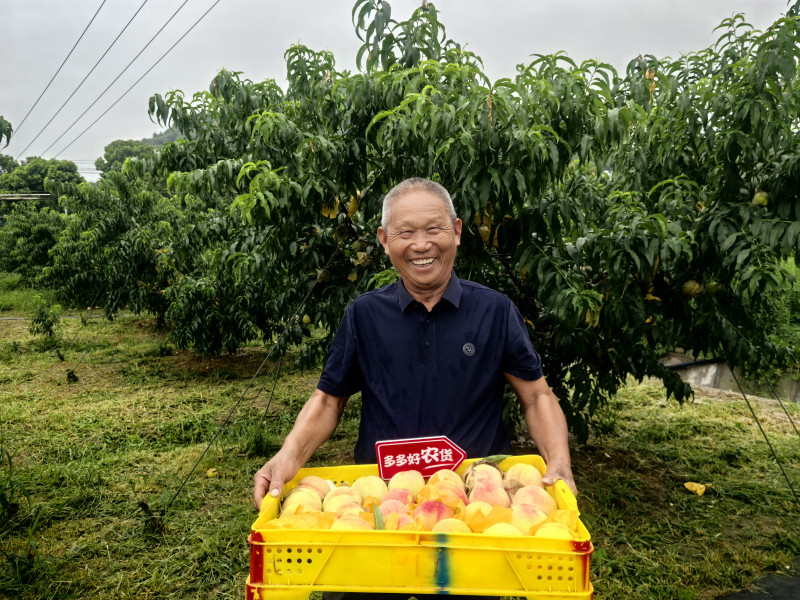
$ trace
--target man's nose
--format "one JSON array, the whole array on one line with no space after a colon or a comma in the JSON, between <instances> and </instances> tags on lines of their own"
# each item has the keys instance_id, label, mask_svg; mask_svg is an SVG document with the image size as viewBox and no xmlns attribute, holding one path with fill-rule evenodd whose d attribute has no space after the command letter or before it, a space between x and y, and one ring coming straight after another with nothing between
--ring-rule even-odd
<instances>
[{"instance_id":1,"label":"man's nose","mask_svg":"<svg viewBox=\"0 0 800 600\"><path fill-rule=\"evenodd\" d=\"M416 249L426 249L429 242L429 238L425 229L419 229L414 232L412 239L412 247Z\"/></svg>"}]
</instances>

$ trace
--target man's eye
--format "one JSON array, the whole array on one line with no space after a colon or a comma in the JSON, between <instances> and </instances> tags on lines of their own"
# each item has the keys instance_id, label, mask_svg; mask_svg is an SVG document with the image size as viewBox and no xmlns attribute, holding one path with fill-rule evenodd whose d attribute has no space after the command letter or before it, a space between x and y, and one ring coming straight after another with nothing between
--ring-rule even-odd
<instances>
[{"instance_id":1,"label":"man's eye","mask_svg":"<svg viewBox=\"0 0 800 600\"><path fill-rule=\"evenodd\" d=\"M430 227L429 229L428 227L428 232L431 233L435 234L439 232L442 229L439 227Z\"/></svg>"}]
</instances>

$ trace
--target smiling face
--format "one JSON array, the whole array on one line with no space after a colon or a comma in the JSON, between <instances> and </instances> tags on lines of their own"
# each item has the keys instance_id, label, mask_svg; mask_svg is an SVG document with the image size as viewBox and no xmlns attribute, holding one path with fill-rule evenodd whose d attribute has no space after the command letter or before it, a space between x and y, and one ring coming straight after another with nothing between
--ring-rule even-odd
<instances>
[{"instance_id":1,"label":"smiling face","mask_svg":"<svg viewBox=\"0 0 800 600\"><path fill-rule=\"evenodd\" d=\"M400 274L406 289L410 295L430 308L443 294L449 282L460 237L462 226L461 220L457 219L453 222L442 199L427 191L421 190L409 192L393 201L389 221L386 228L378 227L378 237L393 265Z\"/></svg>"}]
</instances>

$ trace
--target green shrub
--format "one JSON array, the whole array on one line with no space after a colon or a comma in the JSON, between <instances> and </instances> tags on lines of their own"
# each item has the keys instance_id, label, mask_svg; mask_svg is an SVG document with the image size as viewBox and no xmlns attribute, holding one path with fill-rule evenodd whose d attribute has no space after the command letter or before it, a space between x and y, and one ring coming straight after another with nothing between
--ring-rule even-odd
<instances>
[{"instance_id":1,"label":"green shrub","mask_svg":"<svg viewBox=\"0 0 800 600\"><path fill-rule=\"evenodd\" d=\"M50 305L38 294L36 298L34 312L31 316L31 323L28 331L35 336L44 336L50 339L55 339L60 335L61 327L61 316L62 308L59 304Z\"/></svg>"}]
</instances>

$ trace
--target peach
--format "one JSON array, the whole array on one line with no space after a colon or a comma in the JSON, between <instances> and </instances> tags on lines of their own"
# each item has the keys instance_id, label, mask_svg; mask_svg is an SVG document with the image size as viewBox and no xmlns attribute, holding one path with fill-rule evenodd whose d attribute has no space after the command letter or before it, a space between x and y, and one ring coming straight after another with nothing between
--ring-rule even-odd
<instances>
[{"instance_id":1,"label":"peach","mask_svg":"<svg viewBox=\"0 0 800 600\"><path fill-rule=\"evenodd\" d=\"M522 487L530 485L541 485L542 475L536 467L530 464L521 462L512 465L505 473L505 480L507 487L513 482L517 482Z\"/></svg>"},{"instance_id":2,"label":"peach","mask_svg":"<svg viewBox=\"0 0 800 600\"><path fill-rule=\"evenodd\" d=\"M323 503L323 512L330 512L336 514L344 507L350 505L354 505L362 509L361 501L355 501L352 496L344 495L339 495L328 499L327 497Z\"/></svg>"},{"instance_id":3,"label":"peach","mask_svg":"<svg viewBox=\"0 0 800 600\"><path fill-rule=\"evenodd\" d=\"M518 528L524 534L528 535L532 534L533 530L546 520L547 516L544 512L532 505L526 504L518 504L512 508L512 513L511 524Z\"/></svg>"},{"instance_id":4,"label":"peach","mask_svg":"<svg viewBox=\"0 0 800 600\"><path fill-rule=\"evenodd\" d=\"M418 527L417 523L411 515L399 513L392 513L384 520L384 530L391 531L415 531Z\"/></svg>"},{"instance_id":5,"label":"peach","mask_svg":"<svg viewBox=\"0 0 800 600\"><path fill-rule=\"evenodd\" d=\"M428 480L428 484L435 484L441 481L450 481L457 485L464 492L464 483L460 476L456 472L449 469L441 469L433 474Z\"/></svg>"},{"instance_id":6,"label":"peach","mask_svg":"<svg viewBox=\"0 0 800 600\"><path fill-rule=\"evenodd\" d=\"M409 490L414 496L426 484L423 476L418 470L408 470L396 473L390 480L388 484L388 490L391 490L399 488Z\"/></svg>"},{"instance_id":7,"label":"peach","mask_svg":"<svg viewBox=\"0 0 800 600\"><path fill-rule=\"evenodd\" d=\"M479 480L472 489L469 495L469 499L470 503L477 501L485 502L493 506L510 507L511 503L510 497L503 487L501 482L499 483L493 480L488 479Z\"/></svg>"},{"instance_id":8,"label":"peach","mask_svg":"<svg viewBox=\"0 0 800 600\"><path fill-rule=\"evenodd\" d=\"M414 519L421 525L423 529L430 531L437 522L445 518L453 518L455 513L454 510L439 501L433 500L422 502L414 511Z\"/></svg>"},{"instance_id":9,"label":"peach","mask_svg":"<svg viewBox=\"0 0 800 600\"><path fill-rule=\"evenodd\" d=\"M527 504L532 505L541 510L548 515L558 508L556 502L543 488L536 485L530 485L519 489L515 494L511 505L515 506L519 504Z\"/></svg>"},{"instance_id":10,"label":"peach","mask_svg":"<svg viewBox=\"0 0 800 600\"><path fill-rule=\"evenodd\" d=\"M471 529L461 520L454 518L446 518L435 523L431 531L438 533L471 533Z\"/></svg>"},{"instance_id":11,"label":"peach","mask_svg":"<svg viewBox=\"0 0 800 600\"><path fill-rule=\"evenodd\" d=\"M464 492L451 482L442 480L433 485L427 484L419 491L416 498L417 502L421 502L427 500L438 500L455 510L461 510L464 505L468 504L469 500Z\"/></svg>"},{"instance_id":12,"label":"peach","mask_svg":"<svg viewBox=\"0 0 800 600\"><path fill-rule=\"evenodd\" d=\"M374 528L368 522L361 518L352 516L342 516L341 518L337 517L333 522L330 528L332 530L344 531L353 530L371 530Z\"/></svg>"},{"instance_id":13,"label":"peach","mask_svg":"<svg viewBox=\"0 0 800 600\"><path fill-rule=\"evenodd\" d=\"M311 511L320 511L322 507L322 500L315 489L307 486L298 486L291 490L283 500L281 507L282 512L291 511L295 506L302 505Z\"/></svg>"},{"instance_id":14,"label":"peach","mask_svg":"<svg viewBox=\"0 0 800 600\"><path fill-rule=\"evenodd\" d=\"M361 506L355 503L347 503L341 508L339 510L336 514L336 519L346 516L362 517L362 514L370 514L365 512Z\"/></svg>"},{"instance_id":15,"label":"peach","mask_svg":"<svg viewBox=\"0 0 800 600\"><path fill-rule=\"evenodd\" d=\"M364 503L368 503L372 499L378 504L381 502L388 491L386 483L379 477L375 475L358 477L352 485L352 489L358 491L362 498Z\"/></svg>"},{"instance_id":16,"label":"peach","mask_svg":"<svg viewBox=\"0 0 800 600\"><path fill-rule=\"evenodd\" d=\"M474 488L478 482L488 479L495 482L502 487L503 480L502 473L498 467L493 463L485 461L475 461L464 474L464 480L467 490Z\"/></svg>"},{"instance_id":17,"label":"peach","mask_svg":"<svg viewBox=\"0 0 800 600\"><path fill-rule=\"evenodd\" d=\"M348 486L339 486L330 490L323 500L322 507L323 505L323 510L327 503L331 501L334 498L341 496L347 496L350 500L362 505L363 499L358 491Z\"/></svg>"},{"instance_id":18,"label":"peach","mask_svg":"<svg viewBox=\"0 0 800 600\"><path fill-rule=\"evenodd\" d=\"M379 507L379 508L384 519L391 513L410 514L410 507L406 504L398 500L385 500Z\"/></svg>"},{"instance_id":19,"label":"peach","mask_svg":"<svg viewBox=\"0 0 800 600\"><path fill-rule=\"evenodd\" d=\"M306 486L315 489L319 495L322 500L334 486L331 482L323 479L317 476L307 476L299 481L298 487Z\"/></svg>"},{"instance_id":20,"label":"peach","mask_svg":"<svg viewBox=\"0 0 800 600\"><path fill-rule=\"evenodd\" d=\"M508 523L500 522L492 525L483 532L486 535L511 536L515 536L519 537L523 536L519 529Z\"/></svg>"},{"instance_id":21,"label":"peach","mask_svg":"<svg viewBox=\"0 0 800 600\"><path fill-rule=\"evenodd\" d=\"M415 496L412 492L406 489L402 488L397 488L393 489L390 489L384 497L382 502L385 502L389 500L397 500L402 502L410 506L414 502Z\"/></svg>"},{"instance_id":22,"label":"peach","mask_svg":"<svg viewBox=\"0 0 800 600\"><path fill-rule=\"evenodd\" d=\"M576 539L576 537L570 529L565 524L554 522L547 522L540 525L534 532L534 537L538 537L554 539L562 539L569 540Z\"/></svg>"}]
</instances>

